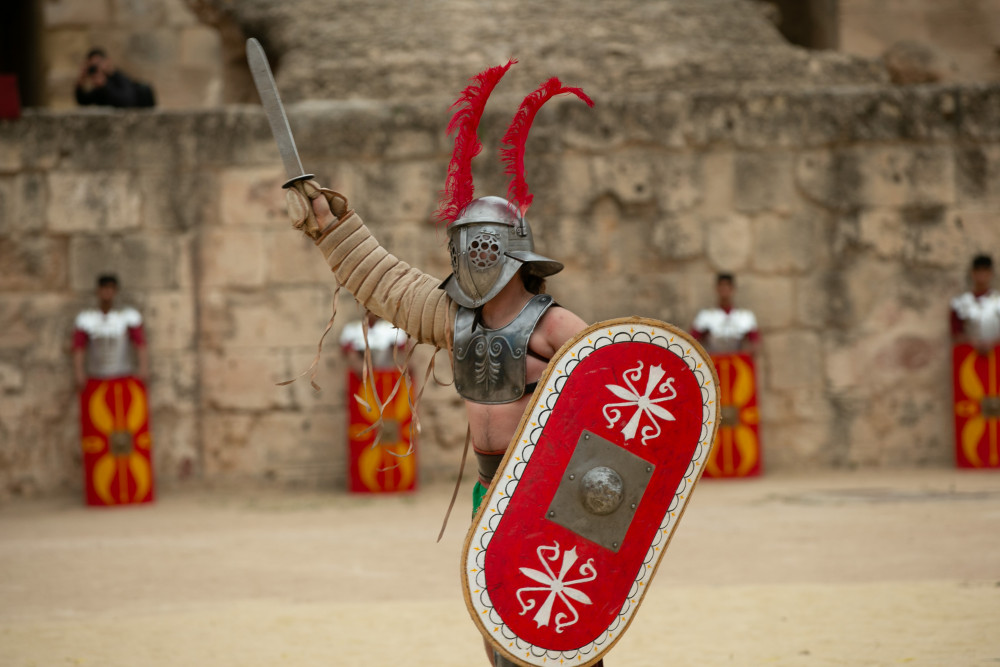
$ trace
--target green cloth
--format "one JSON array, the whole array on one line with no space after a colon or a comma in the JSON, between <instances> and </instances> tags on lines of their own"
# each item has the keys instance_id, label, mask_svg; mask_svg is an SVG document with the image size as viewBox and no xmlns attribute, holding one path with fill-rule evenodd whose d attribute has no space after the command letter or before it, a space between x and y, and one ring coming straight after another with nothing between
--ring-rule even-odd
<instances>
[{"instance_id":1,"label":"green cloth","mask_svg":"<svg viewBox=\"0 0 1000 667\"><path fill-rule=\"evenodd\" d=\"M473 506L472 515L474 518L481 504L487 494L488 488L482 485L482 483L477 480L473 488L472 492Z\"/></svg>"}]
</instances>

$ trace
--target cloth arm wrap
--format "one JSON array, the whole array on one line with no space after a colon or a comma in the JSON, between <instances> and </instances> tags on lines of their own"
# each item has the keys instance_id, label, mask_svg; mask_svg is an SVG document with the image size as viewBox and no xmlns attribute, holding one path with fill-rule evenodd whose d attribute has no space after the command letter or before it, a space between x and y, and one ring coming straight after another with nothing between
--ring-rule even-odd
<instances>
[{"instance_id":1,"label":"cloth arm wrap","mask_svg":"<svg viewBox=\"0 0 1000 667\"><path fill-rule=\"evenodd\" d=\"M339 282L350 291L365 308L403 330L418 342L427 343L439 348L450 349L452 324L457 306L439 286L439 280L412 267L389 253L377 242L356 212L347 209L341 217L323 232L316 242Z\"/></svg>"}]
</instances>

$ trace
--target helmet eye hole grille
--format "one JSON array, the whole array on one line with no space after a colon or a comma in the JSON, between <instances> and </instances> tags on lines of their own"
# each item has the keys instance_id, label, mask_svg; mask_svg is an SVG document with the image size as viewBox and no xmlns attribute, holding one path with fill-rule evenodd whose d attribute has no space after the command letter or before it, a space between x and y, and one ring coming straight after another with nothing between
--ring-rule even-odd
<instances>
[{"instance_id":1,"label":"helmet eye hole grille","mask_svg":"<svg viewBox=\"0 0 1000 667\"><path fill-rule=\"evenodd\" d=\"M485 232L483 231L476 234L469 243L469 260L472 267L481 270L486 270L494 266L500 261L502 254L502 249L499 238L495 233Z\"/></svg>"}]
</instances>

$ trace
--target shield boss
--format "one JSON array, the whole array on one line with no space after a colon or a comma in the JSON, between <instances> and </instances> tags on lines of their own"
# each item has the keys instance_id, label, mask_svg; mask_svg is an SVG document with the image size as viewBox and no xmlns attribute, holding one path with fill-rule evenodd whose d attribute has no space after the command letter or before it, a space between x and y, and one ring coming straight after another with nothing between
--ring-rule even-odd
<instances>
[{"instance_id":1,"label":"shield boss","mask_svg":"<svg viewBox=\"0 0 1000 667\"><path fill-rule=\"evenodd\" d=\"M580 499L585 508L593 514L601 516L610 514L619 507L624 497L624 483L620 475L614 469L604 466L596 466L583 475L580 485Z\"/></svg>"}]
</instances>

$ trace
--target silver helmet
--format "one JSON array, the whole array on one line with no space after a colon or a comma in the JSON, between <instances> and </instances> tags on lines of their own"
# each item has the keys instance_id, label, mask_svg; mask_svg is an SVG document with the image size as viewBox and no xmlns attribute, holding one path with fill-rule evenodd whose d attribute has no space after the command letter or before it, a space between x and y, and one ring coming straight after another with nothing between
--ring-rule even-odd
<instances>
[{"instance_id":1,"label":"silver helmet","mask_svg":"<svg viewBox=\"0 0 1000 667\"><path fill-rule=\"evenodd\" d=\"M477 308L494 297L524 265L529 266L531 272L539 277L545 277L562 271L562 264L534 252L533 238L530 227L514 204L496 195L473 200L460 211L458 216L448 227L452 272L442 285L451 298L464 307Z\"/></svg>"}]
</instances>

